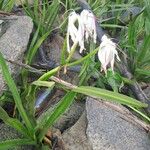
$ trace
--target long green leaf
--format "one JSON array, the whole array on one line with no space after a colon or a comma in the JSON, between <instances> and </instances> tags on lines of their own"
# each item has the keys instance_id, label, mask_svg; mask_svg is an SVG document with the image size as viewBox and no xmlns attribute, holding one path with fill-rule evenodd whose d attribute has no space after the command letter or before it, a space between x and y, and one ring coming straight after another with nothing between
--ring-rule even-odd
<instances>
[{"instance_id":1,"label":"long green leaf","mask_svg":"<svg viewBox=\"0 0 150 150\"><path fill-rule=\"evenodd\" d=\"M21 4L26 14L29 15L33 20L34 16L34 13L32 13L33 11L30 4L29 4L28 0L25 0L25 4L24 5L21 1Z\"/></svg>"},{"instance_id":2,"label":"long green leaf","mask_svg":"<svg viewBox=\"0 0 150 150\"><path fill-rule=\"evenodd\" d=\"M49 31L46 33L40 38L39 39L32 49L31 49L29 53L28 51L27 60L28 64L31 64L32 60L36 53L38 49L46 38L48 37L51 32L52 31Z\"/></svg>"},{"instance_id":3,"label":"long green leaf","mask_svg":"<svg viewBox=\"0 0 150 150\"><path fill-rule=\"evenodd\" d=\"M145 5L146 7L146 11L149 19L150 21L150 12L149 14L150 6L150 1L148 0L144 0Z\"/></svg>"},{"instance_id":4,"label":"long green leaf","mask_svg":"<svg viewBox=\"0 0 150 150\"><path fill-rule=\"evenodd\" d=\"M33 48L36 44L37 40L38 41L40 26L41 28L41 26L40 22L36 31L33 36L32 40L29 47L26 58L25 59L25 63L28 64L28 59L30 58L30 54L33 52L31 52ZM28 71L24 69L23 69L21 74L22 74L23 85L25 86L27 85L28 75ZM26 87L24 88L27 89Z\"/></svg>"},{"instance_id":5,"label":"long green leaf","mask_svg":"<svg viewBox=\"0 0 150 150\"><path fill-rule=\"evenodd\" d=\"M101 24L101 28L102 27L115 28L119 28L123 29L127 28L127 27L119 25L111 24Z\"/></svg>"},{"instance_id":6,"label":"long green leaf","mask_svg":"<svg viewBox=\"0 0 150 150\"><path fill-rule=\"evenodd\" d=\"M34 14L34 19L36 23L39 19L38 13L39 9L38 11L39 7L39 0L34 0L33 10Z\"/></svg>"},{"instance_id":7,"label":"long green leaf","mask_svg":"<svg viewBox=\"0 0 150 150\"><path fill-rule=\"evenodd\" d=\"M30 139L11 139L13 140L8 140L0 142L0 150L4 150L18 146L25 145L35 145L36 144L35 141L31 141Z\"/></svg>"},{"instance_id":8,"label":"long green leaf","mask_svg":"<svg viewBox=\"0 0 150 150\"><path fill-rule=\"evenodd\" d=\"M138 61L142 62L147 54L147 53L150 49L150 35L145 37L144 42L140 51L138 54L137 62L140 62Z\"/></svg>"},{"instance_id":9,"label":"long green leaf","mask_svg":"<svg viewBox=\"0 0 150 150\"><path fill-rule=\"evenodd\" d=\"M142 69L137 68L135 71L137 73L141 75L146 75L146 76L150 77L150 70Z\"/></svg>"},{"instance_id":10,"label":"long green leaf","mask_svg":"<svg viewBox=\"0 0 150 150\"><path fill-rule=\"evenodd\" d=\"M45 121L42 121L39 125L38 123L38 128L42 130L41 131L38 138L41 142L43 138L47 131L49 127L53 125L53 124L69 107L72 103L76 95L76 93L74 92L68 92L61 100L60 102L52 112L51 114L47 114L47 116L45 116Z\"/></svg>"},{"instance_id":11,"label":"long green leaf","mask_svg":"<svg viewBox=\"0 0 150 150\"><path fill-rule=\"evenodd\" d=\"M146 115L140 111L131 106L127 106L137 113L144 118L149 122L150 122L150 118Z\"/></svg>"},{"instance_id":12,"label":"long green leaf","mask_svg":"<svg viewBox=\"0 0 150 150\"><path fill-rule=\"evenodd\" d=\"M60 1L57 0L53 1L53 2L49 7L47 13L48 14L50 15L47 15L48 17L46 21L47 21L48 29L49 30L51 30L52 25L54 22L58 13L59 7L59 2Z\"/></svg>"},{"instance_id":13,"label":"long green leaf","mask_svg":"<svg viewBox=\"0 0 150 150\"><path fill-rule=\"evenodd\" d=\"M10 12L12 9L15 3L15 1L13 0L6 0L8 1L5 0L6 4L5 2L5 6L4 4L2 9L7 12Z\"/></svg>"},{"instance_id":14,"label":"long green leaf","mask_svg":"<svg viewBox=\"0 0 150 150\"><path fill-rule=\"evenodd\" d=\"M6 81L7 84L10 89L10 91L11 91L16 105L18 110L19 110L19 112L26 125L28 129L32 130L33 129L32 126L31 122L30 122L24 109L22 103L20 96L17 90L17 88L10 74L7 66L1 52L0 53L0 65L2 70L3 76Z\"/></svg>"},{"instance_id":15,"label":"long green leaf","mask_svg":"<svg viewBox=\"0 0 150 150\"><path fill-rule=\"evenodd\" d=\"M133 98L129 97L125 95L110 91L94 87L87 86L75 87L71 87L66 84L62 83L64 82L58 82L61 84L65 86L68 86L66 87L72 89L72 91L83 94L85 94L85 95L97 98L100 98L105 100L117 102L128 106L128 105L131 106L139 108L143 107L147 107L148 105L144 103L140 102Z\"/></svg>"},{"instance_id":16,"label":"long green leaf","mask_svg":"<svg viewBox=\"0 0 150 150\"><path fill-rule=\"evenodd\" d=\"M35 33L34 34L34 35L31 42L30 46L28 50L27 58L30 57L28 55L30 55L31 51L30 53L31 50L34 46L38 39L40 27L41 27L41 24L39 23L38 27Z\"/></svg>"},{"instance_id":17,"label":"long green leaf","mask_svg":"<svg viewBox=\"0 0 150 150\"><path fill-rule=\"evenodd\" d=\"M115 92L113 92L106 90L94 87L84 86L80 86L82 87L78 87L72 90L75 92L76 92L90 96L97 98L100 98L104 100L113 101L118 102L125 105L128 105L139 108L142 107L146 107L149 105L140 102L132 98L125 95L120 94Z\"/></svg>"}]
</instances>

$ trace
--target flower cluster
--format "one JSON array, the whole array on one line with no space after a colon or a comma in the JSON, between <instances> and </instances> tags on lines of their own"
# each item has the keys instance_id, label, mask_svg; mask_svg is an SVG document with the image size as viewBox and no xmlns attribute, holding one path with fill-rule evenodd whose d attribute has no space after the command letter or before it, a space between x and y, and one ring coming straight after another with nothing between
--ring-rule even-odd
<instances>
[{"instance_id":1,"label":"flower cluster","mask_svg":"<svg viewBox=\"0 0 150 150\"><path fill-rule=\"evenodd\" d=\"M90 11L88 10L84 10L79 14L78 14L75 12L70 13L69 17L68 18L68 22L67 41L67 51L70 52L73 47L74 44L79 44L80 50L79 52L82 53L83 50L85 50L84 43L85 39L88 43L89 37L94 41L92 42L96 43L97 36L96 29L96 23L94 14ZM118 61L120 61L120 59L118 55L117 48L116 44L109 39L106 35L104 35L101 40L102 41L98 52L98 56L99 60L101 63L101 71L105 70L104 71L106 74L107 68L109 65L112 69L113 72L115 56L117 57ZM70 40L72 40L73 44L70 48Z\"/></svg>"},{"instance_id":2,"label":"flower cluster","mask_svg":"<svg viewBox=\"0 0 150 150\"><path fill-rule=\"evenodd\" d=\"M69 17L68 18L68 23L67 40L67 50L69 53L72 47L70 49L70 37L73 43L74 45L74 43L78 43L80 47L80 52L81 54L83 50L85 50L84 44L84 40L85 38L87 42L90 36L96 44L96 36L97 38L96 31L96 27L95 22L94 15L91 11L87 10L83 10L80 14L80 15L74 12L70 13Z\"/></svg>"}]
</instances>

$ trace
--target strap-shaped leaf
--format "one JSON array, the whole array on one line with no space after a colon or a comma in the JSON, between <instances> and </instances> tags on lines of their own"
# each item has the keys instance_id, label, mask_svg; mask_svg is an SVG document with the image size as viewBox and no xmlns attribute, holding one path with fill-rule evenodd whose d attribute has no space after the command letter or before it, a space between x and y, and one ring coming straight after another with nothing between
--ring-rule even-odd
<instances>
[{"instance_id":1,"label":"strap-shaped leaf","mask_svg":"<svg viewBox=\"0 0 150 150\"><path fill-rule=\"evenodd\" d=\"M139 108L142 107L147 107L148 105L144 103L142 103L132 98L125 95L110 91L94 87L84 86L80 86L82 87L78 87L72 90L75 92L76 92L90 96L97 98L102 98L104 100L113 101L126 105L128 105Z\"/></svg>"},{"instance_id":2,"label":"strap-shaped leaf","mask_svg":"<svg viewBox=\"0 0 150 150\"><path fill-rule=\"evenodd\" d=\"M42 122L39 122L37 129L41 129L41 131L38 138L40 140L42 140L47 131L49 127L51 127L56 120L67 110L72 103L76 95L76 93L74 92L68 92L61 100L56 107L50 114L46 114L42 120Z\"/></svg>"},{"instance_id":3,"label":"strap-shaped leaf","mask_svg":"<svg viewBox=\"0 0 150 150\"><path fill-rule=\"evenodd\" d=\"M16 86L15 83L12 78L10 74L7 66L1 52L0 53L0 66L2 70L3 76L10 90L11 91L14 98L14 100L18 110L19 110L19 112L26 125L28 128L28 129L32 130L33 129L32 126L31 122L30 122L26 113L23 107L23 105L19 94Z\"/></svg>"}]
</instances>

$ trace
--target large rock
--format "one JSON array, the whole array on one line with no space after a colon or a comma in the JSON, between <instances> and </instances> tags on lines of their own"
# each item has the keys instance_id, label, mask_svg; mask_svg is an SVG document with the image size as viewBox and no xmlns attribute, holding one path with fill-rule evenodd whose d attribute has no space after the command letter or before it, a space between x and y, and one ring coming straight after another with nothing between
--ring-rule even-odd
<instances>
[{"instance_id":1,"label":"large rock","mask_svg":"<svg viewBox=\"0 0 150 150\"><path fill-rule=\"evenodd\" d=\"M17 62L21 62L23 57L23 55L27 47L30 35L31 31L32 33L33 24L31 18L30 18L26 16L12 16L8 18L8 21L6 17L4 21L4 26L1 31L2 33L0 37L0 50L4 56L6 58ZM18 76L19 70L18 66L14 66L13 64L9 64L8 63L11 74ZM6 86L5 82L2 77L2 73L1 73L0 74L0 94L1 96L2 92L6 87ZM1 72L1 70L0 71Z\"/></svg>"},{"instance_id":2,"label":"large rock","mask_svg":"<svg viewBox=\"0 0 150 150\"><path fill-rule=\"evenodd\" d=\"M86 105L86 111L88 123L86 132L90 143L92 144L92 149L95 150L149 150L150 148L150 140L147 133L145 131L138 127L122 119L119 113L106 106L103 105L99 102L91 98L87 98Z\"/></svg>"},{"instance_id":3,"label":"large rock","mask_svg":"<svg viewBox=\"0 0 150 150\"><path fill-rule=\"evenodd\" d=\"M80 118L76 123L76 124L69 129L64 132L63 135L63 139L65 147L66 150L92 150L91 146L88 141L86 134L86 129L87 123L85 111L82 116Z\"/></svg>"}]
</instances>

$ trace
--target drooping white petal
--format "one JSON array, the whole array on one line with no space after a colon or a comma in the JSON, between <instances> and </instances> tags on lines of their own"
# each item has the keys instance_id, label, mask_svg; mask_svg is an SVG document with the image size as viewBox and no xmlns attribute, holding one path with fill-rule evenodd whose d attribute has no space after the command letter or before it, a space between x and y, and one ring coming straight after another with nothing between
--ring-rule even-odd
<instances>
[{"instance_id":1,"label":"drooping white petal","mask_svg":"<svg viewBox=\"0 0 150 150\"><path fill-rule=\"evenodd\" d=\"M75 22L78 21L79 15L74 12L70 13L70 14L68 18L68 23L67 38L67 51L70 52L70 51L69 37L71 37L71 39L73 42L74 43L75 43L77 38L78 30L75 25Z\"/></svg>"},{"instance_id":2,"label":"drooping white petal","mask_svg":"<svg viewBox=\"0 0 150 150\"><path fill-rule=\"evenodd\" d=\"M82 19L84 26L86 40L88 41L88 38L91 37L96 44L96 42L97 35L96 30L95 17L93 13L91 11L87 10L83 10L80 15Z\"/></svg>"},{"instance_id":3,"label":"drooping white petal","mask_svg":"<svg viewBox=\"0 0 150 150\"><path fill-rule=\"evenodd\" d=\"M80 49L79 53L80 52L81 54L84 49L85 49L84 44L84 27L83 22L81 17L80 16L78 20L79 22L78 21L79 25L77 36L77 39L79 43Z\"/></svg>"},{"instance_id":4,"label":"drooping white petal","mask_svg":"<svg viewBox=\"0 0 150 150\"><path fill-rule=\"evenodd\" d=\"M79 43L80 48L80 52L81 52L85 49L84 46L84 26L81 18L80 15L79 15L74 12L73 12L69 15L68 20L68 24L67 39L67 50L69 53L72 47L70 49L69 38L70 36L71 38L71 40L73 41L73 45L75 43ZM77 28L75 24L77 22L78 24Z\"/></svg>"},{"instance_id":5,"label":"drooping white petal","mask_svg":"<svg viewBox=\"0 0 150 150\"><path fill-rule=\"evenodd\" d=\"M98 52L98 57L101 63L101 71L105 70L104 71L106 74L107 66L110 65L111 67L113 72L114 67L115 55L117 58L119 62L120 60L120 59L118 55L118 53L116 49L116 44L109 39L105 34L102 38L102 42L101 42L99 51Z\"/></svg>"}]
</instances>

